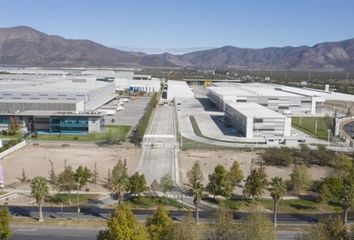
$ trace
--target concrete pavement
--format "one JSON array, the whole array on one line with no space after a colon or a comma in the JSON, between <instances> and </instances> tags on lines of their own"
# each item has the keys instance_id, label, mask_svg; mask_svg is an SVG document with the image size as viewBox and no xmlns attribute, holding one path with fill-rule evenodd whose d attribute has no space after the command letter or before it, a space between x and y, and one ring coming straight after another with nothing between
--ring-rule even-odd
<instances>
[{"instance_id":1,"label":"concrete pavement","mask_svg":"<svg viewBox=\"0 0 354 240\"><path fill-rule=\"evenodd\" d=\"M176 124L174 108L173 106L165 105L157 105L153 114L151 123L145 136L142 144L143 150L138 166L137 170L145 175L147 184L151 184L154 179L159 180L166 175L170 175L173 181L177 183L179 182L179 175L177 155L178 147L176 143Z\"/></svg>"}]
</instances>

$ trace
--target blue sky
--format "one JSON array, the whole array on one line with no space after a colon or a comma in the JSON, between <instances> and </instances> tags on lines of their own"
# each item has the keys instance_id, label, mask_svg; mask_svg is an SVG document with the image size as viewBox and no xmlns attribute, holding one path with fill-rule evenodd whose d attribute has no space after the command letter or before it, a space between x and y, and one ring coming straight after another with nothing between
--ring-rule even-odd
<instances>
[{"instance_id":1,"label":"blue sky","mask_svg":"<svg viewBox=\"0 0 354 240\"><path fill-rule=\"evenodd\" d=\"M8 27L20 25L30 26L46 33L60 35L66 38L83 39L90 39L106 45L129 49L145 50L151 52L158 52L168 50L176 52L207 47L218 47L226 45L232 45L241 47L258 48L272 46L287 46L312 45L320 42L342 40L354 37L354 0L207 0L43 0L0 0L1 11L0 18L0 27Z\"/></svg>"}]
</instances>

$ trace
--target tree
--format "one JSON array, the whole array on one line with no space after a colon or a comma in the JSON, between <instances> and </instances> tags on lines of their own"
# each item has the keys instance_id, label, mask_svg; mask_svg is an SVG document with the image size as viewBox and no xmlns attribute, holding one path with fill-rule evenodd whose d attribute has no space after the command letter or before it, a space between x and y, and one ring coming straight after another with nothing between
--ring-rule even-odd
<instances>
[{"instance_id":1,"label":"tree","mask_svg":"<svg viewBox=\"0 0 354 240\"><path fill-rule=\"evenodd\" d=\"M81 189L87 184L89 180L93 175L90 169L86 167L80 166L76 169L76 171L74 175L75 182L78 184L79 189Z\"/></svg>"},{"instance_id":2,"label":"tree","mask_svg":"<svg viewBox=\"0 0 354 240\"><path fill-rule=\"evenodd\" d=\"M202 183L203 175L200 166L199 162L195 162L191 170L187 173L187 177L189 182L189 186L191 189L193 197L193 202L195 206L196 210L196 221L198 225L199 223L199 207L200 203L203 193L204 187Z\"/></svg>"},{"instance_id":3,"label":"tree","mask_svg":"<svg viewBox=\"0 0 354 240\"><path fill-rule=\"evenodd\" d=\"M109 185L111 189L115 192L118 199L118 204L122 204L121 203L124 199L124 195L128 188L129 182L126 164L125 164L120 160L119 160L112 170L111 179Z\"/></svg>"},{"instance_id":4,"label":"tree","mask_svg":"<svg viewBox=\"0 0 354 240\"><path fill-rule=\"evenodd\" d=\"M69 196L69 205L71 205L71 193L75 188L75 174L71 166L67 166L58 176L58 187L59 191L67 193Z\"/></svg>"},{"instance_id":5,"label":"tree","mask_svg":"<svg viewBox=\"0 0 354 240\"><path fill-rule=\"evenodd\" d=\"M0 239L3 240L10 239L10 238L12 235L11 226L10 226L12 219L9 211L7 207L5 206L4 206L0 208Z\"/></svg>"},{"instance_id":6,"label":"tree","mask_svg":"<svg viewBox=\"0 0 354 240\"><path fill-rule=\"evenodd\" d=\"M326 183L323 183L320 188L319 195L319 199L320 203L325 205L328 204L333 195L332 194L330 190L330 189Z\"/></svg>"},{"instance_id":7,"label":"tree","mask_svg":"<svg viewBox=\"0 0 354 240\"><path fill-rule=\"evenodd\" d=\"M244 195L248 198L252 199L261 197L263 193L268 184L267 175L265 171L265 168L261 166L261 167L253 169L251 171L250 175L247 177L243 192Z\"/></svg>"},{"instance_id":8,"label":"tree","mask_svg":"<svg viewBox=\"0 0 354 240\"><path fill-rule=\"evenodd\" d=\"M287 188L286 184L281 177L276 177L271 180L271 185L270 194L273 200L273 222L275 227L277 224L277 211L278 203L285 194L287 192Z\"/></svg>"},{"instance_id":9,"label":"tree","mask_svg":"<svg viewBox=\"0 0 354 240\"><path fill-rule=\"evenodd\" d=\"M27 177L24 169L23 167L22 172L21 182L27 182Z\"/></svg>"},{"instance_id":10,"label":"tree","mask_svg":"<svg viewBox=\"0 0 354 240\"><path fill-rule=\"evenodd\" d=\"M336 217L334 218L329 218L324 220L305 231L305 233L301 235L296 238L298 240L337 240L352 239L347 237L347 233L346 228L340 218Z\"/></svg>"},{"instance_id":11,"label":"tree","mask_svg":"<svg viewBox=\"0 0 354 240\"><path fill-rule=\"evenodd\" d=\"M160 181L160 186L163 193L165 194L169 191L171 191L173 187L173 183L172 179L170 175L166 175L162 177Z\"/></svg>"},{"instance_id":12,"label":"tree","mask_svg":"<svg viewBox=\"0 0 354 240\"><path fill-rule=\"evenodd\" d=\"M208 179L209 177L209 183L208 183L206 188L208 192L214 195L214 199L216 195L227 197L231 195L233 189L232 184L230 180L229 175L225 168L222 165L218 164L214 169L213 173L209 174Z\"/></svg>"},{"instance_id":13,"label":"tree","mask_svg":"<svg viewBox=\"0 0 354 240\"><path fill-rule=\"evenodd\" d=\"M265 214L264 214L258 210L256 210L256 211L249 214L244 218L241 221L238 234L240 236L236 239L249 240L275 240L276 238L275 229L270 220L267 218Z\"/></svg>"},{"instance_id":14,"label":"tree","mask_svg":"<svg viewBox=\"0 0 354 240\"><path fill-rule=\"evenodd\" d=\"M131 194L137 194L141 193L145 191L147 191L148 187L146 185L146 180L144 174L139 174L139 172L137 172L130 177L129 178L129 190Z\"/></svg>"},{"instance_id":15,"label":"tree","mask_svg":"<svg viewBox=\"0 0 354 240\"><path fill-rule=\"evenodd\" d=\"M238 230L238 225L234 222L232 214L227 211L226 209L222 208L218 208L215 213L213 217L213 223L210 224L207 228L205 232L205 238L209 240L239 240L237 233L238 233L239 229Z\"/></svg>"},{"instance_id":16,"label":"tree","mask_svg":"<svg viewBox=\"0 0 354 240\"><path fill-rule=\"evenodd\" d=\"M148 232L150 237L150 240L156 240L165 239L169 231L172 224L172 220L169 216L167 211L166 210L163 206L159 206L152 216L148 218L146 223Z\"/></svg>"},{"instance_id":17,"label":"tree","mask_svg":"<svg viewBox=\"0 0 354 240\"><path fill-rule=\"evenodd\" d=\"M115 211L108 217L107 224L107 229L104 231L100 231L97 237L98 240L144 240L148 239L148 234L144 225L140 224L133 214L132 211L123 205L119 205Z\"/></svg>"},{"instance_id":18,"label":"tree","mask_svg":"<svg viewBox=\"0 0 354 240\"><path fill-rule=\"evenodd\" d=\"M156 179L154 179L150 187L152 191L156 191L154 192L160 191L161 187L159 183Z\"/></svg>"},{"instance_id":19,"label":"tree","mask_svg":"<svg viewBox=\"0 0 354 240\"><path fill-rule=\"evenodd\" d=\"M352 206L354 201L354 186L352 182L345 182L342 187L341 191L339 193L339 197L338 199L341 206L343 210L343 215L344 213L343 220L344 224L347 224L347 218L348 212Z\"/></svg>"},{"instance_id":20,"label":"tree","mask_svg":"<svg viewBox=\"0 0 354 240\"><path fill-rule=\"evenodd\" d=\"M228 173L229 177L228 175L230 181L233 188L242 181L244 177L242 171L240 170L239 163L236 161L234 161L232 166L231 167L229 172Z\"/></svg>"},{"instance_id":21,"label":"tree","mask_svg":"<svg viewBox=\"0 0 354 240\"><path fill-rule=\"evenodd\" d=\"M49 181L52 185L56 185L57 183L57 176L56 176L53 162L49 159L50 167L51 167L49 173Z\"/></svg>"},{"instance_id":22,"label":"tree","mask_svg":"<svg viewBox=\"0 0 354 240\"><path fill-rule=\"evenodd\" d=\"M333 176L337 177L344 180L344 179L351 177L353 170L353 161L346 156L345 154L340 154L335 160Z\"/></svg>"},{"instance_id":23,"label":"tree","mask_svg":"<svg viewBox=\"0 0 354 240\"><path fill-rule=\"evenodd\" d=\"M42 205L46 196L48 196L49 192L47 181L44 177L35 177L31 182L31 193L32 197L34 197L39 207L39 222L43 222Z\"/></svg>"},{"instance_id":24,"label":"tree","mask_svg":"<svg viewBox=\"0 0 354 240\"><path fill-rule=\"evenodd\" d=\"M95 161L93 174L92 179L93 184L97 184L98 175L97 166L97 161Z\"/></svg>"},{"instance_id":25,"label":"tree","mask_svg":"<svg viewBox=\"0 0 354 240\"><path fill-rule=\"evenodd\" d=\"M191 216L187 216L179 223L174 223L171 228L166 238L168 240L200 240L202 239L198 225L195 224L193 219Z\"/></svg>"},{"instance_id":26,"label":"tree","mask_svg":"<svg viewBox=\"0 0 354 240\"><path fill-rule=\"evenodd\" d=\"M311 183L311 177L309 172L308 171L307 167L303 164L298 164L300 165L295 165L293 170L290 176L290 181L292 188L295 192L296 194L300 194L308 189Z\"/></svg>"},{"instance_id":27,"label":"tree","mask_svg":"<svg viewBox=\"0 0 354 240\"><path fill-rule=\"evenodd\" d=\"M9 119L8 127L8 131L9 135L15 135L17 132L19 128L19 127L16 117L12 116L10 116Z\"/></svg>"}]
</instances>

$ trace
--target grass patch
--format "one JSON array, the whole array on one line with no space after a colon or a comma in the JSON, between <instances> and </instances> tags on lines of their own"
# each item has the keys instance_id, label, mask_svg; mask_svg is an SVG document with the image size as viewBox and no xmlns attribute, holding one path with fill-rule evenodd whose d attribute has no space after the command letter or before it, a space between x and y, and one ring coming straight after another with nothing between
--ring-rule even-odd
<instances>
[{"instance_id":1,"label":"grass patch","mask_svg":"<svg viewBox=\"0 0 354 240\"><path fill-rule=\"evenodd\" d=\"M319 212L323 211L328 212L341 212L341 208L337 206L332 204L326 205L320 205L317 201L313 200L301 199L292 199L288 200L282 200L278 206L279 212L288 213L298 213ZM273 210L273 201L270 199L264 199L251 201L239 199L222 199L204 198L205 201L234 210L250 211L255 208L255 205L260 205L265 209L271 211Z\"/></svg>"},{"instance_id":2,"label":"grass patch","mask_svg":"<svg viewBox=\"0 0 354 240\"><path fill-rule=\"evenodd\" d=\"M292 126L310 135L311 136L321 139L327 140L328 136L328 129L331 129L331 123L333 119L328 117L301 117L301 126L300 123L300 117L292 117ZM315 130L316 120L317 122L317 132L316 134Z\"/></svg>"},{"instance_id":3,"label":"grass patch","mask_svg":"<svg viewBox=\"0 0 354 240\"><path fill-rule=\"evenodd\" d=\"M102 133L91 133L83 135L65 134L40 134L33 138L37 140L56 141L86 141L99 142L103 141L108 138L109 133L110 134L110 138L116 139L120 139L123 141L125 141L129 132L131 128L131 126L121 125L110 125L106 127L105 126L105 131Z\"/></svg>"},{"instance_id":4,"label":"grass patch","mask_svg":"<svg viewBox=\"0 0 354 240\"><path fill-rule=\"evenodd\" d=\"M13 135L3 134L0 132L0 139L7 139L14 140L22 138L23 134L19 132L17 132L17 133Z\"/></svg>"},{"instance_id":5,"label":"grass patch","mask_svg":"<svg viewBox=\"0 0 354 240\"><path fill-rule=\"evenodd\" d=\"M182 150L196 149L200 149L217 150L230 150L239 149L241 148L235 147L221 146L217 145L209 144L204 143L195 141L184 137L182 142L183 146L182 145Z\"/></svg>"},{"instance_id":6,"label":"grass patch","mask_svg":"<svg viewBox=\"0 0 354 240\"><path fill-rule=\"evenodd\" d=\"M48 197L47 201L53 203L58 204L62 203L68 205L69 203L69 199L71 198L71 204L74 205L78 203L79 202L80 204L88 202L88 201L96 198L97 197L96 195L88 194L80 194L78 195L74 192L72 192L71 196L69 194L63 193L59 193Z\"/></svg>"},{"instance_id":7,"label":"grass patch","mask_svg":"<svg viewBox=\"0 0 354 240\"><path fill-rule=\"evenodd\" d=\"M137 196L139 197L134 197L124 202L129 208L134 209L155 209L159 206L164 206L169 209L182 209L184 206L176 200L165 197L158 197L152 196L154 197Z\"/></svg>"}]
</instances>

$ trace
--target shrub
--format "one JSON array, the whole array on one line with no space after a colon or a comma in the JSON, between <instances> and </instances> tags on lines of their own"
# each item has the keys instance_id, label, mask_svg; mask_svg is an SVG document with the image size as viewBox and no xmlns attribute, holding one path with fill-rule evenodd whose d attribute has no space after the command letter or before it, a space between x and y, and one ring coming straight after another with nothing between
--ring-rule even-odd
<instances>
[{"instance_id":1,"label":"shrub","mask_svg":"<svg viewBox=\"0 0 354 240\"><path fill-rule=\"evenodd\" d=\"M290 149L286 147L281 147L283 148L270 148L266 149L264 153L261 154L262 157L264 162L268 165L281 166L288 166L293 163L293 158L291 154L291 149Z\"/></svg>"}]
</instances>

